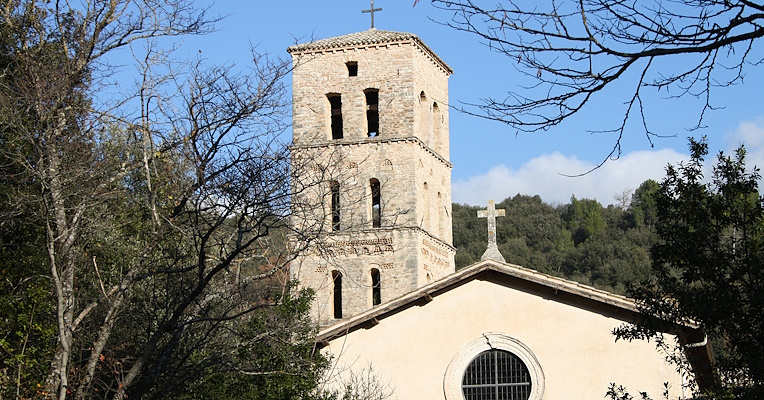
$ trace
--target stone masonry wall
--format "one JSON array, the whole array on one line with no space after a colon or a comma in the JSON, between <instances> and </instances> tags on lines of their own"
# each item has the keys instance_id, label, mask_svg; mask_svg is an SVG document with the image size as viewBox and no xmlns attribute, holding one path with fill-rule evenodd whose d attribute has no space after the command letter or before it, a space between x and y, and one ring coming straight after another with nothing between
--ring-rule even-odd
<instances>
[{"instance_id":1,"label":"stone masonry wall","mask_svg":"<svg viewBox=\"0 0 764 400\"><path fill-rule=\"evenodd\" d=\"M321 238L289 265L292 277L316 291L313 313L316 320L325 325L334 322L332 270L342 274L342 297L343 319L372 308L371 274L372 268L380 272L382 303L391 300L455 271L451 229L451 165L448 159L448 73L414 42L408 42L294 54L293 91L293 172L296 177L294 202L293 226L318 232ZM379 131L377 136L368 136L365 90L378 90ZM341 95L343 138L331 139L331 106L327 95ZM381 191L381 227L372 227L372 206L371 179L379 180ZM340 230L332 229L331 180L340 186ZM357 76L349 76L347 62L357 63Z\"/></svg>"}]
</instances>

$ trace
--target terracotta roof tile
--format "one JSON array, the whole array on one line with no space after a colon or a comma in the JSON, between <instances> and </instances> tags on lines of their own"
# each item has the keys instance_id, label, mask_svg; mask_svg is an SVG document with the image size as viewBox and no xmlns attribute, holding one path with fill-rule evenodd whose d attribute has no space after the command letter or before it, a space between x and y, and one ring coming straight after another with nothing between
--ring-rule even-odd
<instances>
[{"instance_id":1,"label":"terracotta roof tile","mask_svg":"<svg viewBox=\"0 0 764 400\"><path fill-rule=\"evenodd\" d=\"M334 48L364 46L368 45L389 43L398 41L419 40L417 36L410 33L370 29L365 31L353 33L337 37L318 40L312 42L290 46L288 52L297 52L321 50Z\"/></svg>"}]
</instances>

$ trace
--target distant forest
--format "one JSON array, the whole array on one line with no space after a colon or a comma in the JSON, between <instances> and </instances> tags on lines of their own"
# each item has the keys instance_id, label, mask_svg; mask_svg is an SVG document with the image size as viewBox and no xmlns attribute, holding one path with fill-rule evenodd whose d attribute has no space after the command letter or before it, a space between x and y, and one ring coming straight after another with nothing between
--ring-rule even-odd
<instances>
[{"instance_id":1,"label":"distant forest","mask_svg":"<svg viewBox=\"0 0 764 400\"><path fill-rule=\"evenodd\" d=\"M623 201L620 207L610 205L605 207L595 200L571 198L570 204L556 205L547 204L538 196L517 195L497 203L496 208L506 209L506 216L497 218L497 244L507 263L518 265L552 275L558 276L617 293L624 294L628 285L645 278L649 270L650 247L657 239L655 231L656 214L654 196L659 184L652 180L646 180L636 189L630 199ZM477 211L486 207L453 204L453 244L457 248L456 261L457 270L478 261L487 247L487 230L486 219L477 219Z\"/></svg>"}]
</instances>

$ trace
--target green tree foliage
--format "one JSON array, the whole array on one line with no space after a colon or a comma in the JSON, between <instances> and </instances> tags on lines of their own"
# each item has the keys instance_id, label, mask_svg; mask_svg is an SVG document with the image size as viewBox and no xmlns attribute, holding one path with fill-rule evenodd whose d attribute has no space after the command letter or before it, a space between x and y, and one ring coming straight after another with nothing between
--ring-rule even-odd
<instances>
[{"instance_id":1,"label":"green tree foliage","mask_svg":"<svg viewBox=\"0 0 764 400\"><path fill-rule=\"evenodd\" d=\"M45 249L45 230L41 222L39 198L35 196L38 185L26 174L25 163L33 163L37 154L33 145L24 141L22 133L7 126L10 115L6 112L0 112L0 398L33 398L39 393L48 371L55 335L54 302L50 295L49 273ZM15 26L30 27L34 19L16 16L10 19L2 18L0 24L0 76L0 87L18 90L18 83L14 79L16 71L24 66L15 56L13 49L17 39ZM33 113L27 111L23 121L30 125L34 123ZM53 49L43 49L39 51L51 53ZM20 159L14 157L20 154L25 155Z\"/></svg>"},{"instance_id":2,"label":"green tree foliage","mask_svg":"<svg viewBox=\"0 0 764 400\"><path fill-rule=\"evenodd\" d=\"M53 320L54 306L49 293L49 282L46 278L45 257L40 246L44 246L44 231L35 225L15 225L3 227L0 248L0 398L31 398L35 396L43 383L48 370L50 357L52 356L55 333ZM7 225L19 218L24 218L23 214L12 219L6 218L0 224ZM10 210L4 207L2 212L6 217Z\"/></svg>"},{"instance_id":3,"label":"green tree foliage","mask_svg":"<svg viewBox=\"0 0 764 400\"><path fill-rule=\"evenodd\" d=\"M601 214L602 206L596 200L590 199L585 199L579 200L572 196L571 201L563 216L567 228L571 233L575 244L579 244L584 242L591 237L601 234L605 227L605 222Z\"/></svg>"},{"instance_id":4,"label":"green tree foliage","mask_svg":"<svg viewBox=\"0 0 764 400\"><path fill-rule=\"evenodd\" d=\"M497 220L497 244L507 262L570 279L620 293L624 293L628 284L641 280L647 272L649 264L649 246L654 240L654 232L651 228L635 222L637 218L634 205L625 211L612 206L604 207L595 200L571 198L571 204L553 206L543 202L539 196L516 195L497 204L497 208L505 208L507 216ZM457 268L461 268L479 260L487 245L487 230L485 220L477 219L477 211L481 207L453 204L454 244L457 249L456 262Z\"/></svg>"},{"instance_id":5,"label":"green tree foliage","mask_svg":"<svg viewBox=\"0 0 764 400\"><path fill-rule=\"evenodd\" d=\"M644 182L635 190L630 207L634 215L634 219L636 224L642 225L650 227L654 227L657 221L657 211L656 198L660 189L659 185L656 181L649 179Z\"/></svg>"},{"instance_id":6,"label":"green tree foliage","mask_svg":"<svg viewBox=\"0 0 764 400\"><path fill-rule=\"evenodd\" d=\"M311 322L309 314L313 293L307 289L293 294L294 285L289 285L275 300L275 307L268 309L258 309L239 331L240 345L229 357L209 367L200 380L187 386L176 387L178 399L242 399L265 400L294 399L316 400L326 398L317 388L331 362L315 349L315 327Z\"/></svg>"},{"instance_id":7,"label":"green tree foliage","mask_svg":"<svg viewBox=\"0 0 764 400\"><path fill-rule=\"evenodd\" d=\"M666 177L656 195L658 243L652 249L653 262L650 277L630 293L639 301L643 313L669 323L696 322L704 329L710 340L724 347L715 353L721 385L718 391L734 398L747 399L764 398L764 306L764 211L758 189L759 174L757 169L750 170L745 167L745 149L741 146L732 158L719 153L710 182L704 180L703 165L708 149L706 142L690 140L691 160L676 167L668 166ZM646 319L645 325L624 327L617 332L624 338L650 338L660 326L656 319Z\"/></svg>"}]
</instances>

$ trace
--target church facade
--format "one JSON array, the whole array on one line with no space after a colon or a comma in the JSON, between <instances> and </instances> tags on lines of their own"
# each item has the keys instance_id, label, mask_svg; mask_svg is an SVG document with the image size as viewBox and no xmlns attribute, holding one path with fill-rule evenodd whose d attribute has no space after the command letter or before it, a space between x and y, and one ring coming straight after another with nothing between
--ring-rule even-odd
<instances>
[{"instance_id":1,"label":"church facade","mask_svg":"<svg viewBox=\"0 0 764 400\"><path fill-rule=\"evenodd\" d=\"M612 382L660 398L666 384L671 398L685 397L688 376L671 365L652 343L616 341L611 330L638 317L632 300L505 262L495 245L495 218L504 214L490 205L480 216L489 218L488 249L481 262L455 272L451 222L451 164L449 160L448 78L453 71L414 34L371 30L289 47L293 60L293 227L318 238L290 264L291 277L317 293L311 312L320 327L318 346L336 362L329 378L343 388L350 376L371 366L378 381L392 386L395 398L464 400L483 399L601 399ZM678 327L665 334L693 347L692 367L709 365L710 353L701 332L693 327Z\"/></svg>"},{"instance_id":2,"label":"church facade","mask_svg":"<svg viewBox=\"0 0 764 400\"><path fill-rule=\"evenodd\" d=\"M371 368L377 381L389 385L397 399L436 399L459 400L490 399L602 399L612 383L625 386L631 393L646 392L657 400L667 390L670 399L690 398L691 393L686 386L692 371L679 371L651 341L615 341L612 330L623 324L637 321L636 305L628 298L510 264L485 259L443 279L321 331L318 336L319 346L336 360L332 378L336 387L343 387L357 371ZM678 327L665 335L670 344L677 337L684 343L703 343L703 333L691 327ZM695 345L689 355L694 369L701 370L708 365L710 355L708 347Z\"/></svg>"}]
</instances>

